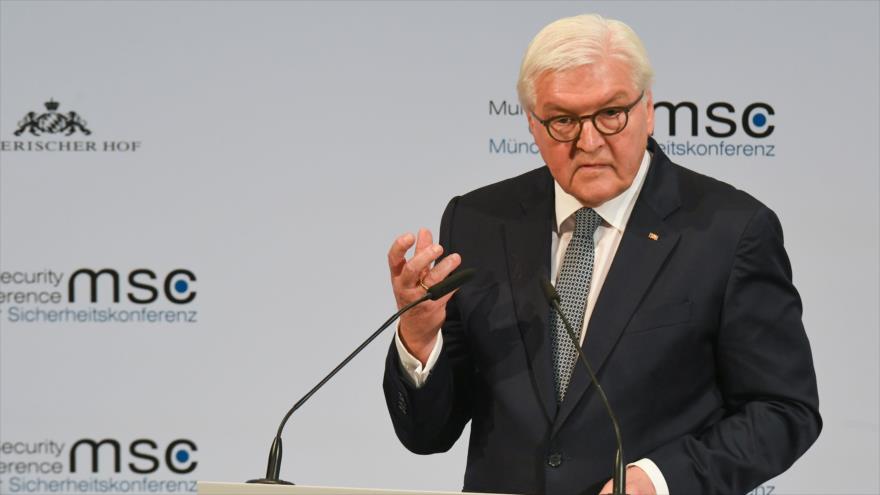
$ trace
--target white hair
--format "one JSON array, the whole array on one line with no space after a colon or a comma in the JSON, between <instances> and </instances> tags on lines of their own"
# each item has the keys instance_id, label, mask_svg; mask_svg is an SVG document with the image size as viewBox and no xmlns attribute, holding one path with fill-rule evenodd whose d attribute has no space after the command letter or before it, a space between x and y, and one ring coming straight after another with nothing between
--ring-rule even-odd
<instances>
[{"instance_id":1,"label":"white hair","mask_svg":"<svg viewBox=\"0 0 880 495\"><path fill-rule=\"evenodd\" d=\"M610 59L621 60L629 66L634 84L636 90L647 90L652 82L654 73L642 42L633 30L623 22L611 19L606 19L596 14L585 14L557 20L546 26L539 32L528 46L521 65L517 86L518 95L523 108L533 111L535 103L535 80L543 73L549 71L555 72L593 64Z\"/></svg>"}]
</instances>

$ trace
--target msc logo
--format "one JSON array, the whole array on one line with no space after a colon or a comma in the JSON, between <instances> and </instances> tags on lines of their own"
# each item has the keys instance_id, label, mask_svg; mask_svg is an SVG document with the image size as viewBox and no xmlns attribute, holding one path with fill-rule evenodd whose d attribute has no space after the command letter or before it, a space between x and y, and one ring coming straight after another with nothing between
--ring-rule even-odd
<instances>
[{"instance_id":1,"label":"msc logo","mask_svg":"<svg viewBox=\"0 0 880 495\"><path fill-rule=\"evenodd\" d=\"M132 473L145 474L154 473L161 467L163 460L166 468L177 474L186 474L195 470L198 464L193 458L193 453L198 450L195 443L187 439L178 439L171 442L165 447L163 456L162 450L154 440L141 438L131 442L128 447L128 454L132 460L126 464L128 468ZM98 441L91 439L81 439L72 444L69 455L69 468L71 473L77 472L78 466L78 453L83 450L90 455L92 473L98 473L100 466L99 457L106 459L106 454L100 457L98 452L105 452L109 450L113 464L113 472L118 473L122 472L122 455L120 443L114 439L105 439Z\"/></svg>"},{"instance_id":2,"label":"msc logo","mask_svg":"<svg viewBox=\"0 0 880 495\"><path fill-rule=\"evenodd\" d=\"M160 299L160 287L165 299L174 304L186 304L191 302L195 299L197 292L191 287L196 280L194 273L186 269L176 269L171 271L157 282L157 273L149 269L139 268L129 272L126 278L127 286L126 296L130 302L137 304L150 304ZM94 303L98 302L99 285L109 286L112 290L114 304L120 302L121 290L120 274L117 270L106 268L97 271L89 268L81 268L71 274L68 283L68 302L76 302L77 294L77 289L85 285L89 288L90 301ZM78 279L86 280L86 284L81 283L77 284Z\"/></svg>"},{"instance_id":3,"label":"msc logo","mask_svg":"<svg viewBox=\"0 0 880 495\"><path fill-rule=\"evenodd\" d=\"M773 133L775 126L769 123L770 117L776 114L771 105L761 102L752 103L745 107L738 117L736 107L730 103L726 102L714 102L706 107L705 116L711 123L703 128L710 137L725 138L735 135L739 126L748 135L754 138L766 138ZM658 123L662 122L659 110L664 109L668 116L668 136L676 136L681 118L686 118L685 123L689 123L690 136L698 136L700 112L695 102L686 101L675 104L665 101L655 103L655 119Z\"/></svg>"},{"instance_id":4,"label":"msc logo","mask_svg":"<svg viewBox=\"0 0 880 495\"><path fill-rule=\"evenodd\" d=\"M66 114L56 112L60 104L51 99L44 104L47 112L38 115L37 112L32 111L27 113L23 119L18 123L18 128L14 133L15 136L19 136L26 131L33 135L38 136L42 133L55 134L65 133L68 136L78 131L86 135L90 135L91 131L85 127L87 123L76 112L71 111Z\"/></svg>"}]
</instances>

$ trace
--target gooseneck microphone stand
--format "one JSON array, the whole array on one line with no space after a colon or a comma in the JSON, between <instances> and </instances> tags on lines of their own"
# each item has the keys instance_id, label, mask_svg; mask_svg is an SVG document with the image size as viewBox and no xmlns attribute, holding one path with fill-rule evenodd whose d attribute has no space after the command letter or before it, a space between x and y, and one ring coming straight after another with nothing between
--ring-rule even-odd
<instances>
[{"instance_id":1,"label":"gooseneck microphone stand","mask_svg":"<svg viewBox=\"0 0 880 495\"><path fill-rule=\"evenodd\" d=\"M458 270L439 283L429 288L424 296L402 308L394 314L315 386L298 401L291 408L284 417L278 428L270 449L266 474L265 478L249 480L248 483L287 485L295 484L280 479L280 472L282 457L282 441L281 436L284 428L291 415L310 399L315 393L331 379L389 326L402 315L414 307L428 300L436 300L453 291L471 279L477 270L468 268Z\"/></svg>"},{"instance_id":2,"label":"gooseneck microphone stand","mask_svg":"<svg viewBox=\"0 0 880 495\"><path fill-rule=\"evenodd\" d=\"M560 317L569 337L575 348L581 361L587 370L592 382L596 389L611 420L617 443L617 450L614 464L613 477L613 495L625 495L626 477L626 468L623 462L623 456L622 439L618 422L613 412L604 390L601 386L591 366L584 355L579 341L563 311L560 304L560 297L550 281L542 278L542 288L547 300Z\"/></svg>"}]
</instances>

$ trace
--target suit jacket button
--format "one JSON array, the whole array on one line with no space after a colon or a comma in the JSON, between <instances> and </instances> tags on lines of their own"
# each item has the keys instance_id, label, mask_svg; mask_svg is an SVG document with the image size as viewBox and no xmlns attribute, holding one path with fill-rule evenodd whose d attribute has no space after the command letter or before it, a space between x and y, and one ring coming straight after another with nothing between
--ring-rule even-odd
<instances>
[{"instance_id":1,"label":"suit jacket button","mask_svg":"<svg viewBox=\"0 0 880 495\"><path fill-rule=\"evenodd\" d=\"M562 455L558 453L555 453L550 455L547 459L547 463L549 467L553 468L557 468L561 465L563 460Z\"/></svg>"}]
</instances>

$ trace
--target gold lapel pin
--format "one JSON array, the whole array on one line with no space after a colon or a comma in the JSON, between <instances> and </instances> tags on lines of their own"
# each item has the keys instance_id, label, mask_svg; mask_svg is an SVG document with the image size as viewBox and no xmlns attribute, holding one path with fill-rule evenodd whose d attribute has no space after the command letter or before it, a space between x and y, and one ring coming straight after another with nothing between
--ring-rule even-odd
<instances>
[{"instance_id":1,"label":"gold lapel pin","mask_svg":"<svg viewBox=\"0 0 880 495\"><path fill-rule=\"evenodd\" d=\"M660 240L659 239L659 235L653 232L652 232L648 234L648 238L654 241Z\"/></svg>"}]
</instances>

